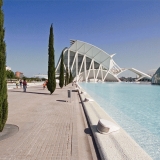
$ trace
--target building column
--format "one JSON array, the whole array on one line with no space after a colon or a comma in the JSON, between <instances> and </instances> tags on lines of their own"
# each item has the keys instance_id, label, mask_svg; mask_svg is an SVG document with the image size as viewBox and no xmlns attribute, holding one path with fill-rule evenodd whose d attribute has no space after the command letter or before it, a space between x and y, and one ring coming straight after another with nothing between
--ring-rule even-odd
<instances>
[{"instance_id":1,"label":"building column","mask_svg":"<svg viewBox=\"0 0 160 160\"><path fill-rule=\"evenodd\" d=\"M96 82L95 75L95 70L94 63L94 59L93 62L92 67L94 78L94 82Z\"/></svg>"},{"instance_id":2,"label":"building column","mask_svg":"<svg viewBox=\"0 0 160 160\"><path fill-rule=\"evenodd\" d=\"M84 55L85 56L84 59L84 70L85 80L87 83L86 74L86 56Z\"/></svg>"},{"instance_id":3,"label":"building column","mask_svg":"<svg viewBox=\"0 0 160 160\"><path fill-rule=\"evenodd\" d=\"M68 50L68 71L70 74L70 50Z\"/></svg>"},{"instance_id":4,"label":"building column","mask_svg":"<svg viewBox=\"0 0 160 160\"><path fill-rule=\"evenodd\" d=\"M103 83L103 73L102 64L101 66L101 77Z\"/></svg>"},{"instance_id":5,"label":"building column","mask_svg":"<svg viewBox=\"0 0 160 160\"><path fill-rule=\"evenodd\" d=\"M76 54L76 79L78 83L78 78L79 80L78 75L79 77L78 72L78 54Z\"/></svg>"}]
</instances>

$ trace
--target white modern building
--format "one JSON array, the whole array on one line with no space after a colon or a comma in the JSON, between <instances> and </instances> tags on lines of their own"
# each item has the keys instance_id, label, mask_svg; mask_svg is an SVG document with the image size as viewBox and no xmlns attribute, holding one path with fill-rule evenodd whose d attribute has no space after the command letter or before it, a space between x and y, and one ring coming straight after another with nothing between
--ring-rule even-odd
<instances>
[{"instance_id":1,"label":"white modern building","mask_svg":"<svg viewBox=\"0 0 160 160\"><path fill-rule=\"evenodd\" d=\"M129 70L137 74L139 78L137 79L139 80L143 78L147 78L150 79L152 78L148 75L136 69L132 68L128 69L119 67L113 59L114 54L110 55L104 51L97 47L88 43L77 40L71 40L71 45L69 48L65 48L63 51L64 57L64 66L65 70L68 67L69 72L71 69L72 74L76 81L95 81L93 82L101 81L105 82L103 81L119 82L120 80L118 77L119 74L127 70ZM59 58L59 60L57 64L56 71L57 76L59 75L60 69L60 64L61 58Z\"/></svg>"}]
</instances>

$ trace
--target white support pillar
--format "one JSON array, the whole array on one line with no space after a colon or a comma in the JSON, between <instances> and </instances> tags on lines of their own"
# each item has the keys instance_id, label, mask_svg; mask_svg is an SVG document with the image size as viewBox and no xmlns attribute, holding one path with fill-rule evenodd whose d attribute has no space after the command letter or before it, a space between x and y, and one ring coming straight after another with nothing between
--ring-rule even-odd
<instances>
[{"instance_id":1,"label":"white support pillar","mask_svg":"<svg viewBox=\"0 0 160 160\"><path fill-rule=\"evenodd\" d=\"M90 73L90 72L93 61L93 59L92 59L88 72L87 79L87 81Z\"/></svg>"},{"instance_id":2,"label":"white support pillar","mask_svg":"<svg viewBox=\"0 0 160 160\"><path fill-rule=\"evenodd\" d=\"M103 73L102 64L101 66L101 78L103 82Z\"/></svg>"},{"instance_id":3,"label":"white support pillar","mask_svg":"<svg viewBox=\"0 0 160 160\"><path fill-rule=\"evenodd\" d=\"M86 56L84 54L84 70L85 80L87 83L87 80L86 77L87 79L86 74Z\"/></svg>"},{"instance_id":4,"label":"white support pillar","mask_svg":"<svg viewBox=\"0 0 160 160\"><path fill-rule=\"evenodd\" d=\"M56 69L55 72L57 72L57 70L60 64L61 60L62 59L60 59Z\"/></svg>"},{"instance_id":5,"label":"white support pillar","mask_svg":"<svg viewBox=\"0 0 160 160\"><path fill-rule=\"evenodd\" d=\"M138 81L146 76L140 76L139 74L139 78L135 81Z\"/></svg>"},{"instance_id":6,"label":"white support pillar","mask_svg":"<svg viewBox=\"0 0 160 160\"><path fill-rule=\"evenodd\" d=\"M79 80L78 75L78 52L76 55L76 79L78 83L78 78Z\"/></svg>"},{"instance_id":7,"label":"white support pillar","mask_svg":"<svg viewBox=\"0 0 160 160\"><path fill-rule=\"evenodd\" d=\"M85 56L83 56L82 62L80 67L79 74L81 73L82 67L84 62Z\"/></svg>"},{"instance_id":8,"label":"white support pillar","mask_svg":"<svg viewBox=\"0 0 160 160\"><path fill-rule=\"evenodd\" d=\"M107 76L109 71L107 71L103 79L103 83L104 81Z\"/></svg>"},{"instance_id":9,"label":"white support pillar","mask_svg":"<svg viewBox=\"0 0 160 160\"><path fill-rule=\"evenodd\" d=\"M61 62L61 56L63 55L60 55L60 58L57 66L55 72L57 72L57 68L58 69ZM63 50L62 54L64 55L64 54L67 49Z\"/></svg>"},{"instance_id":10,"label":"white support pillar","mask_svg":"<svg viewBox=\"0 0 160 160\"><path fill-rule=\"evenodd\" d=\"M97 79L101 66L101 65L100 63L98 70L96 77L96 79Z\"/></svg>"},{"instance_id":11,"label":"white support pillar","mask_svg":"<svg viewBox=\"0 0 160 160\"><path fill-rule=\"evenodd\" d=\"M68 71L70 74L70 50L68 50Z\"/></svg>"},{"instance_id":12,"label":"white support pillar","mask_svg":"<svg viewBox=\"0 0 160 160\"><path fill-rule=\"evenodd\" d=\"M95 72L94 63L94 59L93 62L92 67L94 78L94 83L96 81L95 76Z\"/></svg>"},{"instance_id":13,"label":"white support pillar","mask_svg":"<svg viewBox=\"0 0 160 160\"><path fill-rule=\"evenodd\" d=\"M73 68L75 62L76 56L78 53L79 52L76 52L74 58L71 68L71 72Z\"/></svg>"}]
</instances>

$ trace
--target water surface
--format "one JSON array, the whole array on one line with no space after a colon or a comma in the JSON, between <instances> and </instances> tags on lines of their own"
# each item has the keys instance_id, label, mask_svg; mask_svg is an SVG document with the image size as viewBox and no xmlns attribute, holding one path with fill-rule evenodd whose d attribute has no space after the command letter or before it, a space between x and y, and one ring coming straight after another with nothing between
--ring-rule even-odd
<instances>
[{"instance_id":1,"label":"water surface","mask_svg":"<svg viewBox=\"0 0 160 160\"><path fill-rule=\"evenodd\" d=\"M160 160L160 86L156 85L141 84L125 83L79 83L79 84L105 111L121 126L140 146L155 160Z\"/></svg>"}]
</instances>

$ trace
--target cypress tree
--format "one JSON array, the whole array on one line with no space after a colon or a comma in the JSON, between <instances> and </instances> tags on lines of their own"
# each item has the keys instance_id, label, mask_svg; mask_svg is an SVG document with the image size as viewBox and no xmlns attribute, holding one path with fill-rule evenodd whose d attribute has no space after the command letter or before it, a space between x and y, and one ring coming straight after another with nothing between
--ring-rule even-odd
<instances>
[{"instance_id":1,"label":"cypress tree","mask_svg":"<svg viewBox=\"0 0 160 160\"><path fill-rule=\"evenodd\" d=\"M66 69L66 84L67 86L69 82L69 78L68 67Z\"/></svg>"},{"instance_id":2,"label":"cypress tree","mask_svg":"<svg viewBox=\"0 0 160 160\"><path fill-rule=\"evenodd\" d=\"M59 86L62 88L64 84L64 61L63 56L63 52L62 50L61 57L60 70L59 82Z\"/></svg>"},{"instance_id":3,"label":"cypress tree","mask_svg":"<svg viewBox=\"0 0 160 160\"><path fill-rule=\"evenodd\" d=\"M54 48L53 43L54 39L53 34L53 28L51 24L50 31L49 39L48 52L48 80L47 87L50 92L51 95L55 90L56 86L55 71L55 67L54 52Z\"/></svg>"},{"instance_id":4,"label":"cypress tree","mask_svg":"<svg viewBox=\"0 0 160 160\"><path fill-rule=\"evenodd\" d=\"M65 87L67 84L66 75L65 78Z\"/></svg>"},{"instance_id":5,"label":"cypress tree","mask_svg":"<svg viewBox=\"0 0 160 160\"><path fill-rule=\"evenodd\" d=\"M6 73L6 47L4 39L5 31L3 27L4 21L4 17L2 9L3 1L4 0L0 0L0 131L1 133L7 120L8 115L8 111L7 90Z\"/></svg>"},{"instance_id":6,"label":"cypress tree","mask_svg":"<svg viewBox=\"0 0 160 160\"><path fill-rule=\"evenodd\" d=\"M71 68L70 71L69 83L71 83L73 79L71 71Z\"/></svg>"}]
</instances>

